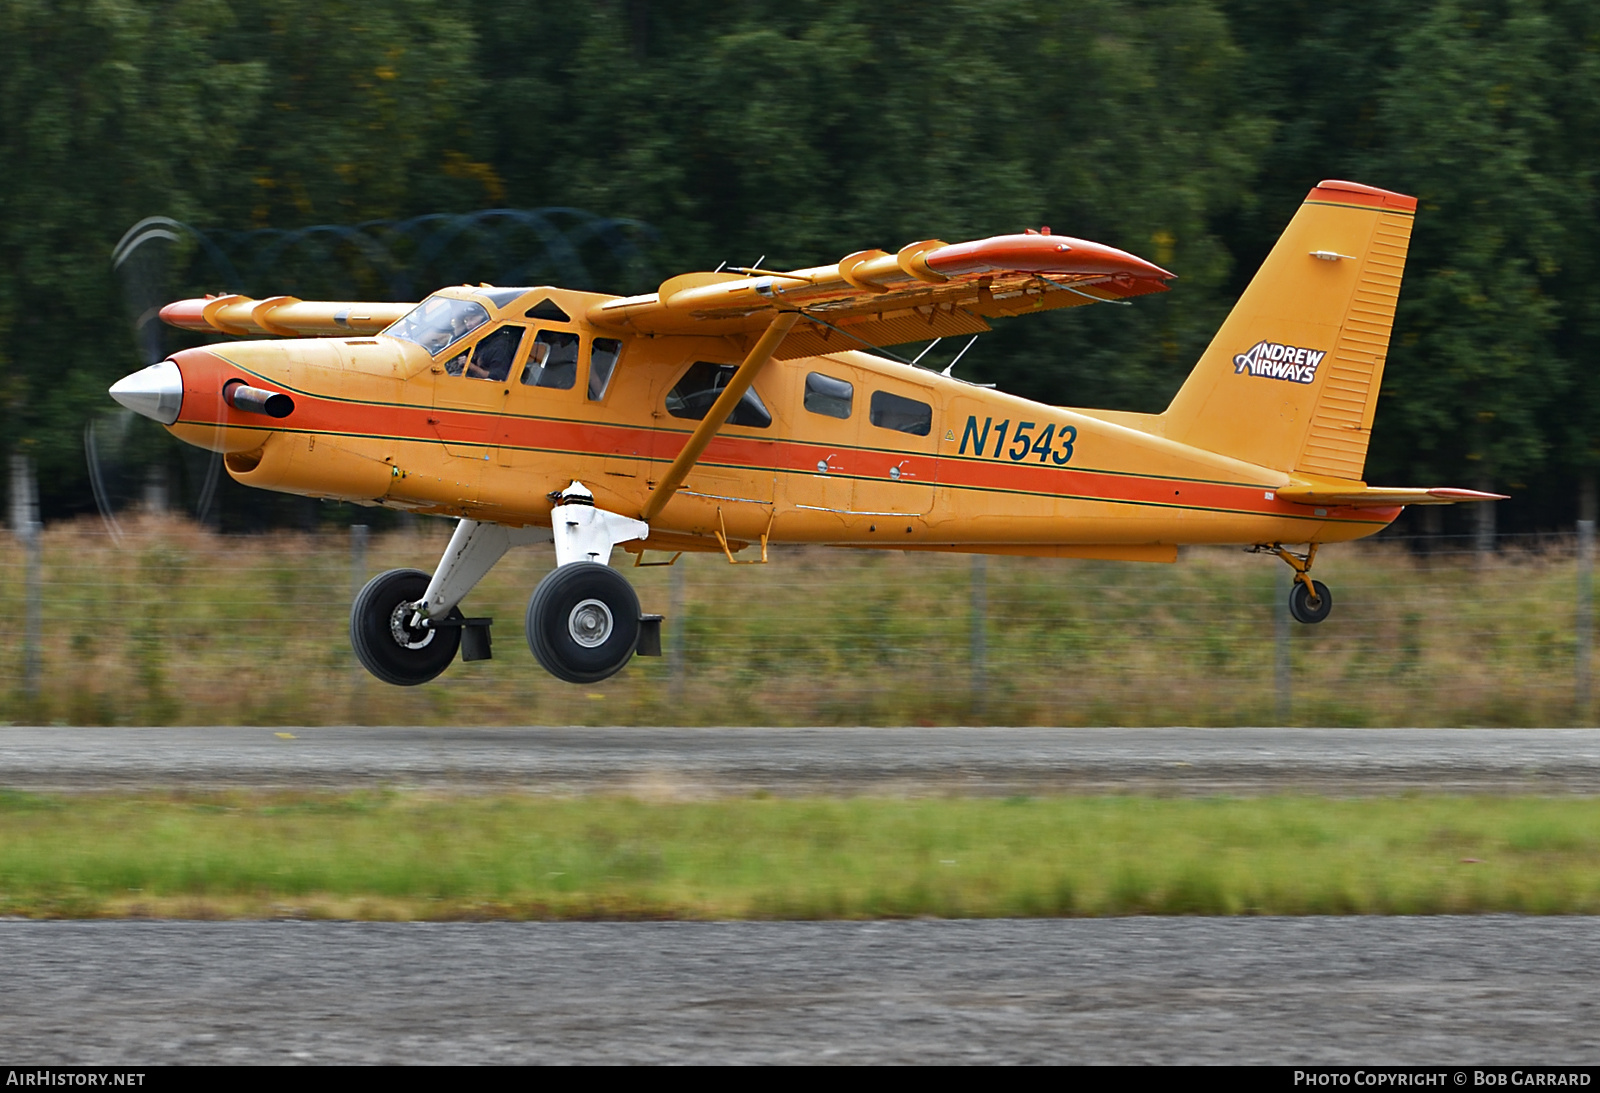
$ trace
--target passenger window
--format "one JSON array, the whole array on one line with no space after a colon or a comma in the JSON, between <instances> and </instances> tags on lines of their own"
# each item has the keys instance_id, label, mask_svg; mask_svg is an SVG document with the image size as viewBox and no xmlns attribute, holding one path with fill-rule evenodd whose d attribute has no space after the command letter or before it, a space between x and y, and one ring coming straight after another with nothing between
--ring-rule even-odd
<instances>
[{"instance_id":1,"label":"passenger window","mask_svg":"<svg viewBox=\"0 0 1600 1093\"><path fill-rule=\"evenodd\" d=\"M702 420L737 370L737 366L700 361L691 366L666 397L666 408L673 417ZM743 396L727 420L728 424L761 428L770 427L772 418L752 386Z\"/></svg>"},{"instance_id":2,"label":"passenger window","mask_svg":"<svg viewBox=\"0 0 1600 1093\"><path fill-rule=\"evenodd\" d=\"M810 412L842 419L848 419L852 413L853 393L853 384L814 372L807 376L804 398L804 407Z\"/></svg>"},{"instance_id":3,"label":"passenger window","mask_svg":"<svg viewBox=\"0 0 1600 1093\"><path fill-rule=\"evenodd\" d=\"M875 391L871 397L869 419L874 426L921 436L929 435L931 427L931 405L882 391Z\"/></svg>"},{"instance_id":4,"label":"passenger window","mask_svg":"<svg viewBox=\"0 0 1600 1093\"><path fill-rule=\"evenodd\" d=\"M591 347L591 362L588 382L587 399L597 401L604 398L620 354L621 344L619 340L607 338L594 338Z\"/></svg>"},{"instance_id":5,"label":"passenger window","mask_svg":"<svg viewBox=\"0 0 1600 1093\"><path fill-rule=\"evenodd\" d=\"M448 374L502 382L507 378L527 328L519 326L505 326L488 334L473 348L458 355L444 364Z\"/></svg>"},{"instance_id":6,"label":"passenger window","mask_svg":"<svg viewBox=\"0 0 1600 1093\"><path fill-rule=\"evenodd\" d=\"M578 361L579 338L575 333L542 329L537 335L521 378L522 385L569 390L575 385Z\"/></svg>"}]
</instances>

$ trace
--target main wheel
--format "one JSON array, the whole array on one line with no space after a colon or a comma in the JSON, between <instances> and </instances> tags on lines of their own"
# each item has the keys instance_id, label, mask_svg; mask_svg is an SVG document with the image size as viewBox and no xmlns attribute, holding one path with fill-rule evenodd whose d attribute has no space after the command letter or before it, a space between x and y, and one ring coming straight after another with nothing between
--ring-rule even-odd
<instances>
[{"instance_id":1,"label":"main wheel","mask_svg":"<svg viewBox=\"0 0 1600 1093\"><path fill-rule=\"evenodd\" d=\"M545 576L531 596L525 624L530 647L539 663L554 676L571 683L592 683L609 677L626 665L636 651L640 629L640 609L637 596L628 581L608 565L591 562L562 565Z\"/></svg>"},{"instance_id":2,"label":"main wheel","mask_svg":"<svg viewBox=\"0 0 1600 1093\"><path fill-rule=\"evenodd\" d=\"M424 595L430 580L429 574L413 569L395 569L377 575L359 592L352 606L350 627L351 643L361 664L381 681L400 686L414 686L433 680L449 666L457 654L461 638L460 627L424 628L411 626L412 605ZM459 609L452 609L448 619L457 620L462 617Z\"/></svg>"},{"instance_id":3,"label":"main wheel","mask_svg":"<svg viewBox=\"0 0 1600 1093\"><path fill-rule=\"evenodd\" d=\"M1322 622L1331 613L1332 601L1331 594L1326 585L1319 581L1312 580L1312 592L1308 592L1303 582L1296 580L1292 587L1289 598L1290 613L1295 620L1305 624L1313 624Z\"/></svg>"}]
</instances>

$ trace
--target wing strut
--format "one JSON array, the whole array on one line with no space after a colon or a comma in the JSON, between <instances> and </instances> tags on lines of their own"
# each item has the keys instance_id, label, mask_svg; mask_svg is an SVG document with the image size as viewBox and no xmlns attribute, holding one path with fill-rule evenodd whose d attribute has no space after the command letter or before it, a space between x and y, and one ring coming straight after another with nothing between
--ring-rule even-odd
<instances>
[{"instance_id":1,"label":"wing strut","mask_svg":"<svg viewBox=\"0 0 1600 1093\"><path fill-rule=\"evenodd\" d=\"M770 359L799 317L799 312L786 311L775 316L688 440L647 501L640 516L647 522L657 516L678 489L709 443L721 428L750 387L757 374Z\"/></svg>"}]
</instances>

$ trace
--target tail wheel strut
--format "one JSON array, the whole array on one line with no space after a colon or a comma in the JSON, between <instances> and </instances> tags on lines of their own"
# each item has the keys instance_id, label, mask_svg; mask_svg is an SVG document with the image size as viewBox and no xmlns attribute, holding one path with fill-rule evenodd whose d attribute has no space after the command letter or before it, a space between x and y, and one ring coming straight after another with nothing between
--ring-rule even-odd
<instances>
[{"instance_id":1,"label":"tail wheel strut","mask_svg":"<svg viewBox=\"0 0 1600 1093\"><path fill-rule=\"evenodd\" d=\"M1331 612L1332 604L1331 592L1323 582L1311 579L1310 572L1319 544L1310 543L1306 552L1301 554L1285 549L1281 543L1255 545L1250 549L1254 552L1275 554L1292 568L1295 575L1289 598L1289 608L1292 618L1304 624L1316 624L1326 619Z\"/></svg>"}]
</instances>

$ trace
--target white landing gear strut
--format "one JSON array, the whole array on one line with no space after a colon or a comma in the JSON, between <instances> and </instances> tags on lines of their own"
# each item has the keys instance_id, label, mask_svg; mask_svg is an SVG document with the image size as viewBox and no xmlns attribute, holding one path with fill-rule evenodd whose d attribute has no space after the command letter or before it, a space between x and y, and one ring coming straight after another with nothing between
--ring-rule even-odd
<instances>
[{"instance_id":1,"label":"white landing gear strut","mask_svg":"<svg viewBox=\"0 0 1600 1093\"><path fill-rule=\"evenodd\" d=\"M660 656L660 616L641 614L637 595L627 580L608 565L615 544L648 537L648 523L594 507L593 493L576 480L553 498L552 525L557 567L542 580L532 596L526 618L527 638L537 660L553 675L572 683L594 683L618 672L635 654Z\"/></svg>"},{"instance_id":2,"label":"white landing gear strut","mask_svg":"<svg viewBox=\"0 0 1600 1093\"><path fill-rule=\"evenodd\" d=\"M577 562L590 562L608 566L613 547L618 543L647 538L649 530L648 523L594 507L593 493L575 479L566 489L550 497L556 504L551 513L553 534L558 568Z\"/></svg>"}]
</instances>

